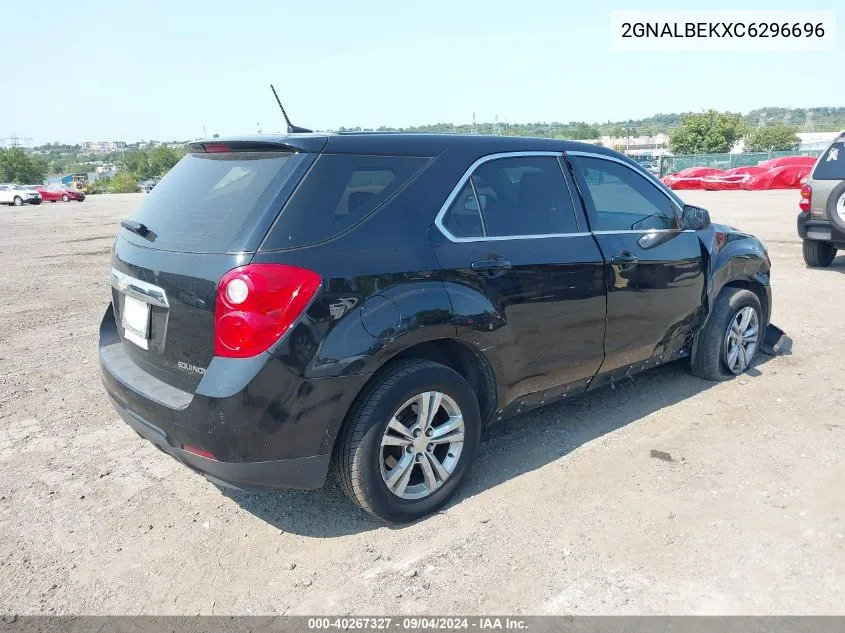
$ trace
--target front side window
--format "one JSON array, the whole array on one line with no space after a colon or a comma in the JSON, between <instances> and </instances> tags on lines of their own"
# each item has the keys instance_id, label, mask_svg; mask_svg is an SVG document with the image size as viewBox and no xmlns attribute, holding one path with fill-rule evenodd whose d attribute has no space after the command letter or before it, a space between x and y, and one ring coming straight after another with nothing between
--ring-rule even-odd
<instances>
[{"instance_id":1,"label":"front side window","mask_svg":"<svg viewBox=\"0 0 845 633\"><path fill-rule=\"evenodd\" d=\"M452 235L459 238L518 237L576 233L578 229L573 206L560 164L555 156L515 156L486 161L477 167L444 216L443 225Z\"/></svg>"},{"instance_id":2,"label":"front side window","mask_svg":"<svg viewBox=\"0 0 845 633\"><path fill-rule=\"evenodd\" d=\"M632 169L614 161L590 157L576 156L573 161L584 194L594 231L607 231L674 229L679 227L674 205L668 197L642 175Z\"/></svg>"}]
</instances>

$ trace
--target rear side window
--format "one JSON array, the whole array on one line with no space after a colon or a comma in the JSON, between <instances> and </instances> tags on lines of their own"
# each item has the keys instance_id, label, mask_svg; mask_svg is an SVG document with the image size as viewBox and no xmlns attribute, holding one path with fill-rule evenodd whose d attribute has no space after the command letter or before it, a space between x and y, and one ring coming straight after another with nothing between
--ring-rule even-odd
<instances>
[{"instance_id":1,"label":"rear side window","mask_svg":"<svg viewBox=\"0 0 845 633\"><path fill-rule=\"evenodd\" d=\"M845 142L836 142L829 147L818 161L812 176L813 179L820 180L845 180Z\"/></svg>"},{"instance_id":2,"label":"rear side window","mask_svg":"<svg viewBox=\"0 0 845 633\"><path fill-rule=\"evenodd\" d=\"M477 167L444 216L442 225L456 238L518 237L576 233L578 229L568 188L558 159L553 156L521 156L490 160Z\"/></svg>"},{"instance_id":3,"label":"rear side window","mask_svg":"<svg viewBox=\"0 0 845 633\"><path fill-rule=\"evenodd\" d=\"M262 245L262 250L276 250L308 245L327 240L340 234L367 217L411 180L431 159L424 157L402 156L331 155L326 154L318 157L314 164L280 214Z\"/></svg>"},{"instance_id":4,"label":"rear side window","mask_svg":"<svg viewBox=\"0 0 845 633\"><path fill-rule=\"evenodd\" d=\"M234 152L230 153L198 153L186 155L150 192L133 220L143 223L155 236L151 241L124 230L126 239L150 248L199 253L224 253L240 229L252 214L266 212L266 200L277 192L282 183L293 171L292 163L299 159L295 154L275 152Z\"/></svg>"}]
</instances>

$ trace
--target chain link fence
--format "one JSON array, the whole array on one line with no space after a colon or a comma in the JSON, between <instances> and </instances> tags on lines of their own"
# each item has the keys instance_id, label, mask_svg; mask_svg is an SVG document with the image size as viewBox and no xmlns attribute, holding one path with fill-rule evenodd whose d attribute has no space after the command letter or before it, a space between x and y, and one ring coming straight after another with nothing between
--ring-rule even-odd
<instances>
[{"instance_id":1,"label":"chain link fence","mask_svg":"<svg viewBox=\"0 0 845 633\"><path fill-rule=\"evenodd\" d=\"M676 173L684 169L692 167L707 167L725 170L746 166L756 166L759 162L774 158L789 156L807 156L818 157L824 150L808 150L804 151L782 151L732 154L728 153L718 154L703 154L672 156L663 156L660 160L659 177Z\"/></svg>"}]
</instances>

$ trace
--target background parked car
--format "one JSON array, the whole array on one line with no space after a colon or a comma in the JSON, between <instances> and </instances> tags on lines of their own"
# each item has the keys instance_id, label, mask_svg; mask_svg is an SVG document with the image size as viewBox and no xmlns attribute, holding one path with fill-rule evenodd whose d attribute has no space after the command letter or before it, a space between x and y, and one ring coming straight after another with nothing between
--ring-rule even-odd
<instances>
[{"instance_id":1,"label":"background parked car","mask_svg":"<svg viewBox=\"0 0 845 633\"><path fill-rule=\"evenodd\" d=\"M799 237L803 239L803 256L806 264L811 267L826 267L830 265L840 249L845 250L845 132L842 132L817 160L810 175L801 188L800 212L797 223Z\"/></svg>"},{"instance_id":2,"label":"background parked car","mask_svg":"<svg viewBox=\"0 0 845 633\"><path fill-rule=\"evenodd\" d=\"M34 185L30 187L40 193L43 201L55 202L63 199L64 191L63 189L41 185Z\"/></svg>"},{"instance_id":3,"label":"background parked car","mask_svg":"<svg viewBox=\"0 0 845 633\"><path fill-rule=\"evenodd\" d=\"M69 201L71 200L81 202L85 200L86 196L84 192L79 190L72 187L70 187L63 190L62 201Z\"/></svg>"},{"instance_id":4,"label":"background parked car","mask_svg":"<svg viewBox=\"0 0 845 633\"><path fill-rule=\"evenodd\" d=\"M144 193L148 193L154 188L157 183L158 185L158 179L153 179L145 181L139 183L139 187Z\"/></svg>"},{"instance_id":5,"label":"background parked car","mask_svg":"<svg viewBox=\"0 0 845 633\"><path fill-rule=\"evenodd\" d=\"M8 204L18 206L25 204L40 204L42 200L41 194L35 190L22 185L4 184L0 186L0 204Z\"/></svg>"}]
</instances>

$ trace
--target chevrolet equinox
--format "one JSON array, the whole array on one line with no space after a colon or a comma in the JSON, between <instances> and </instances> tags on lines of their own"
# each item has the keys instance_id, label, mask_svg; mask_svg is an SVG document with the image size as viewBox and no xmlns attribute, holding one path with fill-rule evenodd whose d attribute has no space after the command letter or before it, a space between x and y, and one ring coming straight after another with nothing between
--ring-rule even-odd
<instances>
[{"instance_id":1,"label":"chevrolet equinox","mask_svg":"<svg viewBox=\"0 0 845 633\"><path fill-rule=\"evenodd\" d=\"M241 488L319 488L333 469L347 494L367 512L390 523L412 521L441 507L468 476L484 427L491 421L597 388L656 365L685 358L694 375L713 381L744 373L756 354L771 311L768 254L756 237L711 222L706 210L688 205L634 161L601 146L549 139L384 133L294 134L193 142L186 156L153 188L134 217L121 223L111 257L111 301L100 327L99 351L104 386L120 416L143 438L217 484Z\"/></svg>"}]
</instances>

